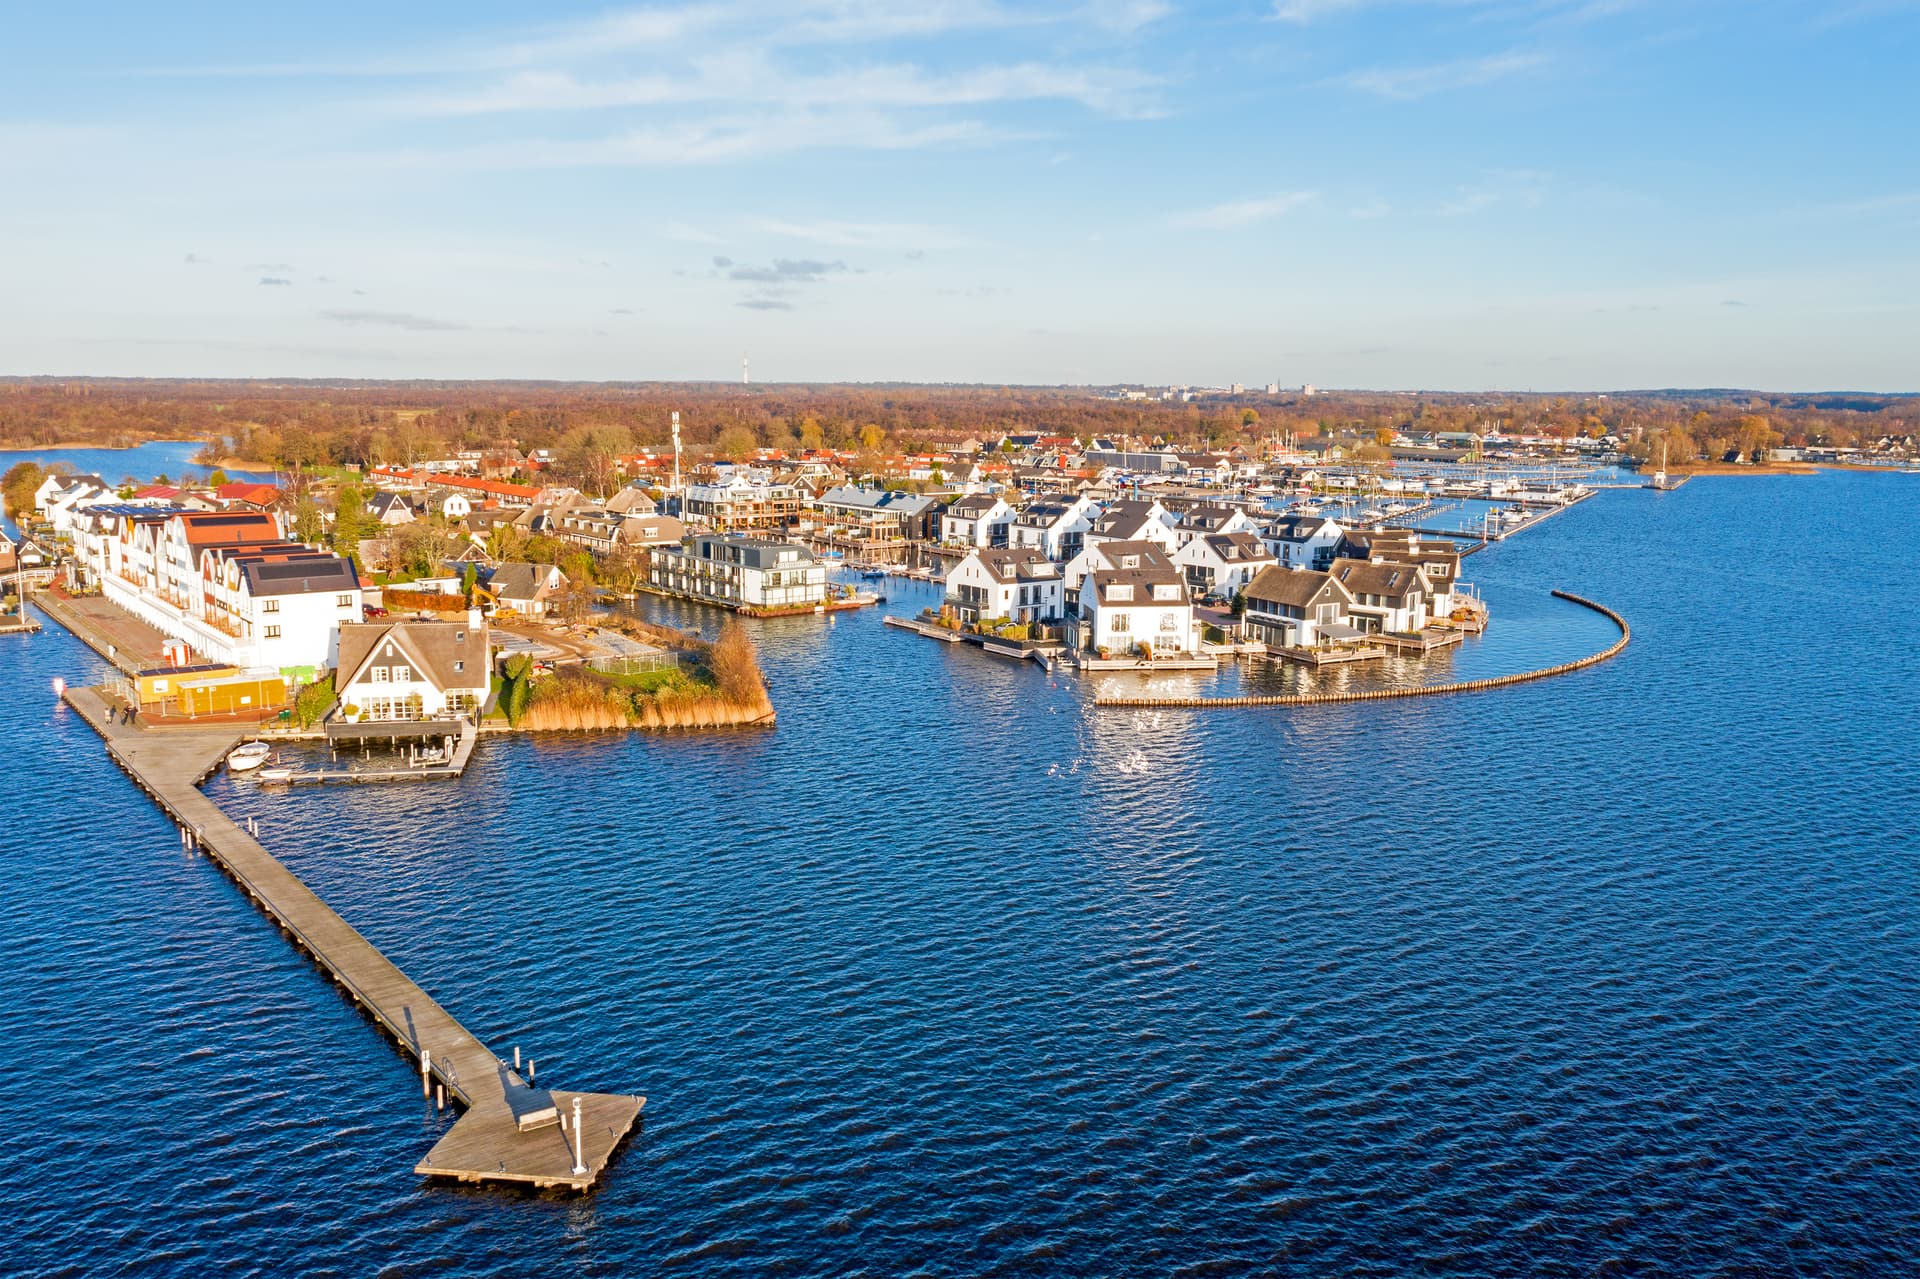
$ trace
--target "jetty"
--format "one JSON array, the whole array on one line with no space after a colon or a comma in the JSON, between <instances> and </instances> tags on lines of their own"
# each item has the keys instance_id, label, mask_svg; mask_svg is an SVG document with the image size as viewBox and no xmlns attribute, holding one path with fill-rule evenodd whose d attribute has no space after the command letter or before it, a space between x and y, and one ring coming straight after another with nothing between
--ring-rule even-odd
<instances>
[{"instance_id":1,"label":"jetty","mask_svg":"<svg viewBox=\"0 0 1920 1279\"><path fill-rule=\"evenodd\" d=\"M104 738L109 756L178 824L183 847L206 853L419 1067L423 1094L432 1101L448 1098L464 1112L413 1169L417 1174L463 1182L586 1191L593 1186L642 1113L645 1097L542 1089L536 1085L531 1061L525 1073L489 1049L198 789L242 737L237 728L145 728L109 721L109 705L96 688L69 688L64 699Z\"/></svg>"}]
</instances>

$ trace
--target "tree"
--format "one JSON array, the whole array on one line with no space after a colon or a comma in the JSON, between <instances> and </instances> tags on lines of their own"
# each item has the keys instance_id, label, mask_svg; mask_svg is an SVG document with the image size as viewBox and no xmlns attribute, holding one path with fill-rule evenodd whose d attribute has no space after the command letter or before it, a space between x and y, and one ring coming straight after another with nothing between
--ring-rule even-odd
<instances>
[{"instance_id":1,"label":"tree","mask_svg":"<svg viewBox=\"0 0 1920 1279\"><path fill-rule=\"evenodd\" d=\"M34 495L48 473L38 464L31 461L20 461L9 468L0 479L0 493L4 498L6 512L18 521L20 516L34 508Z\"/></svg>"},{"instance_id":2,"label":"tree","mask_svg":"<svg viewBox=\"0 0 1920 1279\"><path fill-rule=\"evenodd\" d=\"M1232 598L1230 609L1231 615L1237 618L1244 615L1247 605L1245 590L1236 590Z\"/></svg>"},{"instance_id":3,"label":"tree","mask_svg":"<svg viewBox=\"0 0 1920 1279\"><path fill-rule=\"evenodd\" d=\"M319 506L309 498L302 498L294 506L292 529L297 541L317 545L325 534L325 521Z\"/></svg>"},{"instance_id":4,"label":"tree","mask_svg":"<svg viewBox=\"0 0 1920 1279\"><path fill-rule=\"evenodd\" d=\"M1260 421L1260 416L1257 410L1250 407L1242 409L1240 416L1243 428L1254 428L1258 426Z\"/></svg>"},{"instance_id":5,"label":"tree","mask_svg":"<svg viewBox=\"0 0 1920 1279\"><path fill-rule=\"evenodd\" d=\"M210 488L218 488L229 483L230 479L225 471L220 469L214 469L209 476L207 483Z\"/></svg>"},{"instance_id":6,"label":"tree","mask_svg":"<svg viewBox=\"0 0 1920 1279\"><path fill-rule=\"evenodd\" d=\"M462 575L462 593L467 602L471 605L477 588L477 566L469 560L464 569Z\"/></svg>"},{"instance_id":7,"label":"tree","mask_svg":"<svg viewBox=\"0 0 1920 1279\"><path fill-rule=\"evenodd\" d=\"M752 432L745 427L734 426L728 428L721 433L716 441L716 451L723 457L731 461L741 461L751 455L757 444Z\"/></svg>"},{"instance_id":8,"label":"tree","mask_svg":"<svg viewBox=\"0 0 1920 1279\"><path fill-rule=\"evenodd\" d=\"M861 428L857 437L862 450L870 453L880 451L886 440L886 432L876 424L868 424Z\"/></svg>"},{"instance_id":9,"label":"tree","mask_svg":"<svg viewBox=\"0 0 1920 1279\"><path fill-rule=\"evenodd\" d=\"M334 551L341 556L352 558L356 556L360 542L367 530L367 516L365 499L359 486L348 484L341 487L337 500L332 539Z\"/></svg>"}]
</instances>

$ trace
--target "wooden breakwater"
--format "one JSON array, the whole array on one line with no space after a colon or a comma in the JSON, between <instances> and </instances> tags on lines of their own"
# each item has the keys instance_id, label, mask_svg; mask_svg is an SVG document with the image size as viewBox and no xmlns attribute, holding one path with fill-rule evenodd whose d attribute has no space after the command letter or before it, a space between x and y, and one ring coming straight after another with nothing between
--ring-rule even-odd
<instances>
[{"instance_id":1,"label":"wooden breakwater","mask_svg":"<svg viewBox=\"0 0 1920 1279\"><path fill-rule=\"evenodd\" d=\"M68 688L64 699L105 739L109 755L179 827L182 847L203 853L238 885L272 921L418 1064L424 1096L441 1089L463 1112L414 1169L417 1174L469 1182L588 1190L640 1116L645 1098L626 1095L551 1091L535 1086L530 1065L526 1074L496 1055L197 788L241 737L232 729L159 729L131 726L108 719L108 705L95 688Z\"/></svg>"},{"instance_id":2,"label":"wooden breakwater","mask_svg":"<svg viewBox=\"0 0 1920 1279\"><path fill-rule=\"evenodd\" d=\"M1286 706L1304 706L1401 699L1483 691L1564 675L1611 659L1624 649L1631 639L1630 626L1621 615L1604 605L1566 591L1554 590L1553 595L1604 615L1616 624L1620 632L1615 642L1602 651L1567 663L1504 676L1413 687L1330 693L1223 697L1161 697L1096 695L1096 707L1211 708Z\"/></svg>"}]
</instances>

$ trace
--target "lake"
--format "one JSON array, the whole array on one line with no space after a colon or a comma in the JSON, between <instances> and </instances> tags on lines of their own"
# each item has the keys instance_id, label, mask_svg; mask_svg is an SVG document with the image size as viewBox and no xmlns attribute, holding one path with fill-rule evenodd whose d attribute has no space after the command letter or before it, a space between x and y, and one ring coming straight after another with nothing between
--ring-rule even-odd
<instances>
[{"instance_id":1,"label":"lake","mask_svg":"<svg viewBox=\"0 0 1920 1279\"><path fill-rule=\"evenodd\" d=\"M13 645L0 956L8 971L0 1160L20 1273L627 1274L1736 1274L1904 1272L1920 1248L1920 881L1913 605L1860 597L1920 558L1920 478L1830 472L1807 478L1700 479L1676 492L1609 491L1465 561L1495 612L1489 635L1444 658L1457 679L1567 660L1611 641L1606 620L1548 597L1559 586L1619 608L1635 632L1620 658L1570 676L1480 695L1356 705L1209 712L1097 710L1081 681L880 626L933 595L891 583L887 610L753 624L781 714L777 730L701 736L564 736L484 742L459 783L269 795L218 777L209 791L486 1042L532 1055L553 1085L648 1094L644 1123L591 1198L504 1194L426 1185L410 1171L447 1121L422 1108L415 1065L401 1057L128 782L48 684L100 677L103 665L56 627ZM1248 670L1166 679L1210 692L1270 678Z\"/></svg>"}]
</instances>

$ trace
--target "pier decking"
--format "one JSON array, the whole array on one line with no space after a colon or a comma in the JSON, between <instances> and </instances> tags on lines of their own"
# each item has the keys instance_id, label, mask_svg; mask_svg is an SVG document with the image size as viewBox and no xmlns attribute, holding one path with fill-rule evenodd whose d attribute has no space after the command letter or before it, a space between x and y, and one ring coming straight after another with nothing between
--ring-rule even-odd
<instances>
[{"instance_id":1,"label":"pier decking","mask_svg":"<svg viewBox=\"0 0 1920 1279\"><path fill-rule=\"evenodd\" d=\"M198 789L241 737L236 729L150 729L107 723L107 705L95 689L67 689L66 699L106 741L109 754L182 828L183 838L205 853L420 1065L423 1088L439 1083L465 1111L415 1168L416 1173L474 1183L503 1183L584 1191L591 1187L641 1114L644 1097L551 1091L535 1087L477 1039Z\"/></svg>"}]
</instances>

